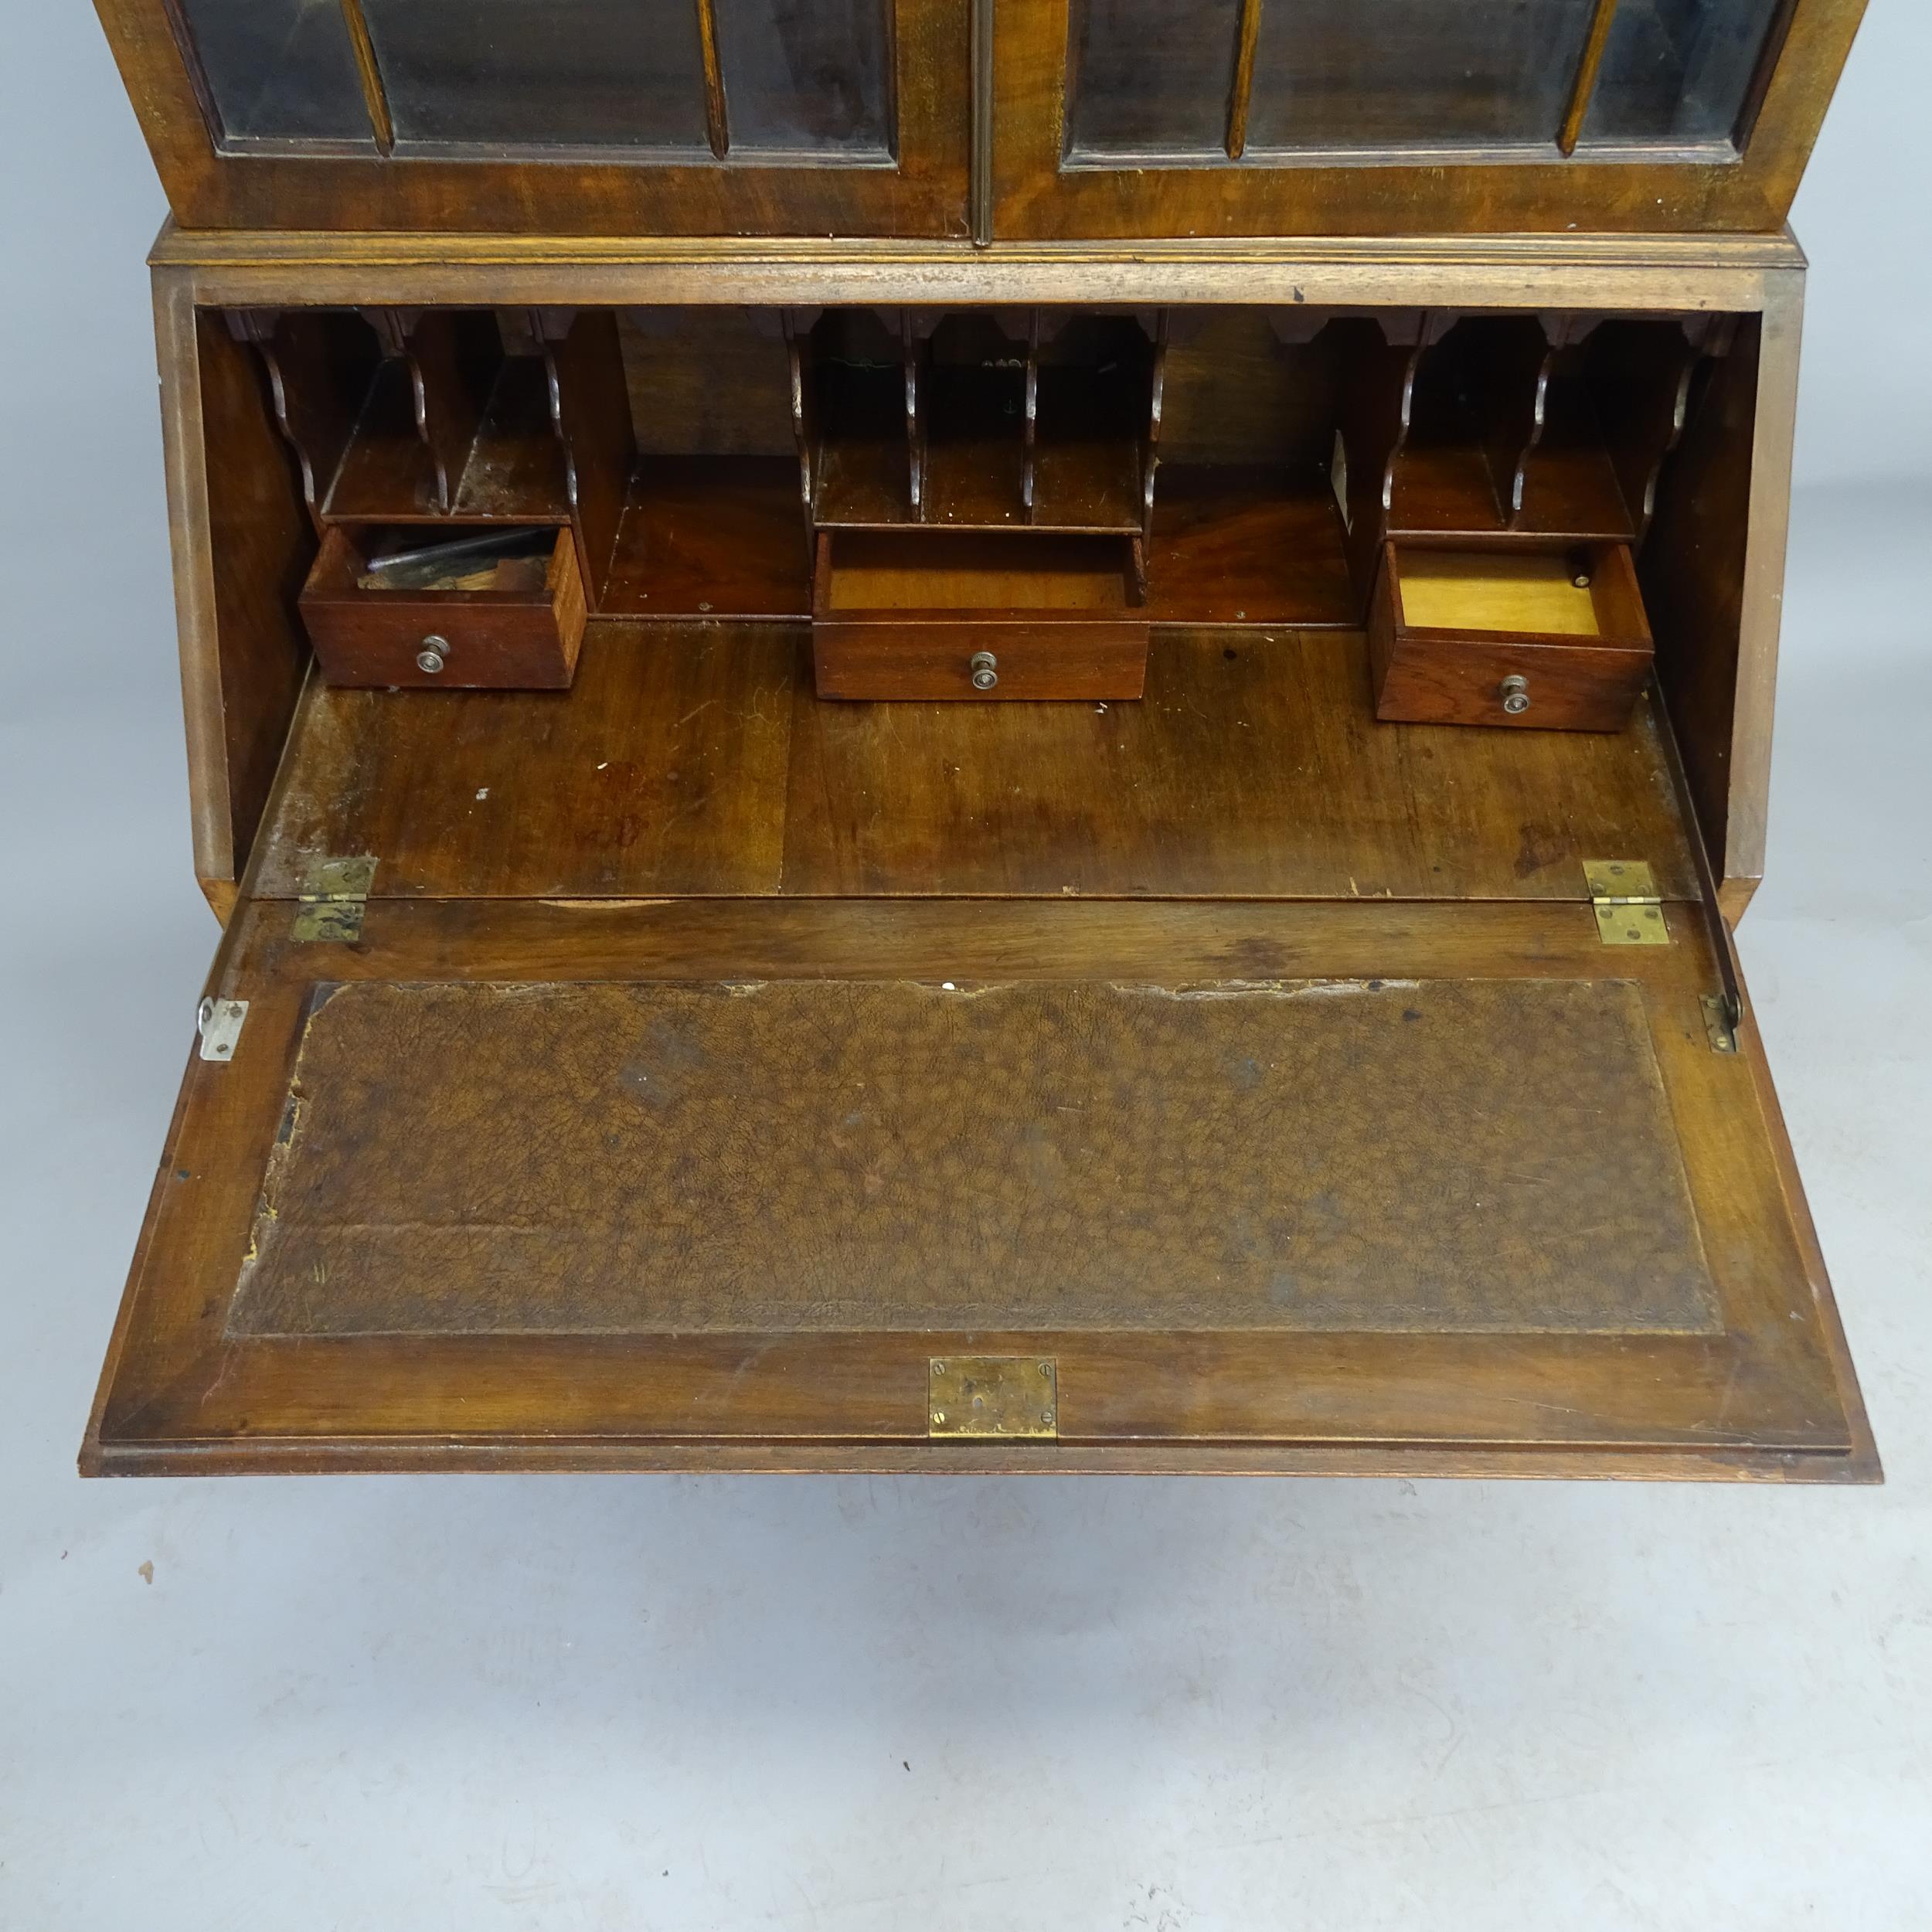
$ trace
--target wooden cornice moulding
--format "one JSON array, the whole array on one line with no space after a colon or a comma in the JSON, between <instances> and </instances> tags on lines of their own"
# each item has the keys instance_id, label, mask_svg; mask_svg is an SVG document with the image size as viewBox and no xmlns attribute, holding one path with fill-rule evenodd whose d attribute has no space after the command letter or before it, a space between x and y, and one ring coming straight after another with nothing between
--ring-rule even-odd
<instances>
[{"instance_id":1,"label":"wooden cornice moulding","mask_svg":"<svg viewBox=\"0 0 1932 1932\"><path fill-rule=\"evenodd\" d=\"M381 233L329 231L205 230L185 227L165 218L149 257L157 265L233 266L258 262L378 267L426 265L522 267L552 263L603 266L685 263L941 265L980 263L1325 266L1352 263L1390 267L1413 264L1652 266L1692 264L1713 267L1785 267L1803 265L1803 252L1789 224L1769 233L1639 233L1498 234L1229 238L1148 237L1132 241L997 242L988 247L937 240L859 237L494 235L453 231Z\"/></svg>"},{"instance_id":2,"label":"wooden cornice moulding","mask_svg":"<svg viewBox=\"0 0 1932 1932\"><path fill-rule=\"evenodd\" d=\"M811 304L1189 303L1267 306L1621 307L1656 313L1704 313L1761 308L1768 280L1801 274L1806 260L1794 236L1543 236L1207 242L1004 243L985 249L941 242L514 237L191 231L168 221L150 254L155 270L187 278L198 302L290 304L366 302L372 287L394 304L461 302L645 305L702 303Z\"/></svg>"}]
</instances>

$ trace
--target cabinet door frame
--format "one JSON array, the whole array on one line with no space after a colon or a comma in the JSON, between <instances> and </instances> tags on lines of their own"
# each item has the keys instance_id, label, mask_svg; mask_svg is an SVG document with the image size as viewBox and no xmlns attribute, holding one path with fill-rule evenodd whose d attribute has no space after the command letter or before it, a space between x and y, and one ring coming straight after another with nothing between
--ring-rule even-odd
<instances>
[{"instance_id":1,"label":"cabinet door frame","mask_svg":"<svg viewBox=\"0 0 1932 1932\"><path fill-rule=\"evenodd\" d=\"M97 7L177 221L185 227L617 235L842 234L964 237L968 230L969 121L968 0L891 0L895 162L836 162L802 152L796 161L661 158L644 148L605 159L585 150L427 157L419 150L389 156L224 145L192 75L167 0L97 0Z\"/></svg>"},{"instance_id":2,"label":"cabinet door frame","mask_svg":"<svg viewBox=\"0 0 1932 1932\"><path fill-rule=\"evenodd\" d=\"M1750 131L1743 153L1721 159L1702 149L1645 149L1627 161L1560 155L1553 128L1548 161L1524 162L1519 150L1470 150L1468 159L1369 151L1348 161L1212 158L1197 165L1138 160L1069 163L1064 158L1071 0L978 0L992 12L992 172L989 229L997 240L1086 240L1153 236L1390 235L1479 233L1771 231L1784 222L1862 15L1866 0L1787 0L1781 50L1747 112ZM1244 29L1267 5L1285 0L1242 0Z\"/></svg>"}]
</instances>

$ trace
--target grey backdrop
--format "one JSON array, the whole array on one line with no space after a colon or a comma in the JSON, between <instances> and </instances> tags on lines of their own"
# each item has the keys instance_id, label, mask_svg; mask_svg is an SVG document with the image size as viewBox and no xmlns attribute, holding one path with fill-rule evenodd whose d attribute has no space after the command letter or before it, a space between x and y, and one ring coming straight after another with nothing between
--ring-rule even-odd
<instances>
[{"instance_id":1,"label":"grey backdrop","mask_svg":"<svg viewBox=\"0 0 1932 1932\"><path fill-rule=\"evenodd\" d=\"M1796 217L1815 263L1770 869L1741 944L1892 1481L1883 1492L1301 1483L563 1478L328 1479L81 1485L71 1466L216 937L191 878L144 254L163 205L97 27L82 0L11 7L0 81L0 1926L14 1929L803 1927L826 1932L978 1928L1681 1928L1922 1932L1932 1898L1932 821L1925 748L1932 723L1923 561L1931 496L1925 100L1932 23L1918 0L1876 0Z\"/></svg>"}]
</instances>

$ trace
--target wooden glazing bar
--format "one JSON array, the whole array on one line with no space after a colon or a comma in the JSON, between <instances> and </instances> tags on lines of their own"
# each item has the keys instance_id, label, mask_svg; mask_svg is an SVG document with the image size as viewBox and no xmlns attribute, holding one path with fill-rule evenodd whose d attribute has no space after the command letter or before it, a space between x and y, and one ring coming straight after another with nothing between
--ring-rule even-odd
<instances>
[{"instance_id":1,"label":"wooden glazing bar","mask_svg":"<svg viewBox=\"0 0 1932 1932\"><path fill-rule=\"evenodd\" d=\"M1569 105L1558 136L1558 147L1566 157L1574 155L1594 94L1617 9L1617 0L1598 0L1573 84Z\"/></svg>"},{"instance_id":2,"label":"wooden glazing bar","mask_svg":"<svg viewBox=\"0 0 1932 1932\"><path fill-rule=\"evenodd\" d=\"M189 90L213 141L219 144L225 134L223 121L196 37L182 9L181 0L162 0L163 10L178 49Z\"/></svg>"},{"instance_id":3,"label":"wooden glazing bar","mask_svg":"<svg viewBox=\"0 0 1932 1932\"><path fill-rule=\"evenodd\" d=\"M1242 0L1236 56L1226 135L1226 151L1230 160L1240 160L1245 151L1256 53L1260 23L1261 0Z\"/></svg>"},{"instance_id":4,"label":"wooden glazing bar","mask_svg":"<svg viewBox=\"0 0 1932 1932\"><path fill-rule=\"evenodd\" d=\"M1752 79L1732 131L1733 140L1740 155L1748 145L1781 61L1798 8L1799 0L1783 0L1768 29Z\"/></svg>"},{"instance_id":5,"label":"wooden glazing bar","mask_svg":"<svg viewBox=\"0 0 1932 1932\"><path fill-rule=\"evenodd\" d=\"M349 37L374 138L379 153L386 158L393 151L395 132L386 90L360 0L341 0L342 12Z\"/></svg>"},{"instance_id":6,"label":"wooden glazing bar","mask_svg":"<svg viewBox=\"0 0 1932 1932\"><path fill-rule=\"evenodd\" d=\"M730 143L726 104L717 39L715 0L696 0L698 24L703 70L707 138L713 155L721 161L728 155Z\"/></svg>"}]
</instances>

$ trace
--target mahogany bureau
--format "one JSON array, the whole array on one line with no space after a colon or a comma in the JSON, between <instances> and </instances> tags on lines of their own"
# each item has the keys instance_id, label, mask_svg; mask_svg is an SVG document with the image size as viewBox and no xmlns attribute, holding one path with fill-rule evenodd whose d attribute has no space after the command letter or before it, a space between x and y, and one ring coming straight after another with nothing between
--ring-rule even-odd
<instances>
[{"instance_id":1,"label":"mahogany bureau","mask_svg":"<svg viewBox=\"0 0 1932 1932\"><path fill-rule=\"evenodd\" d=\"M152 257L197 872L223 928L81 1461L98 1474L506 1468L1321 1472L1876 1481L1879 1467L1731 941L1761 871L1804 266L1784 219L1862 9L1852 0L97 0L174 212Z\"/></svg>"}]
</instances>

